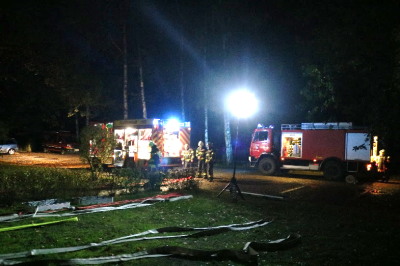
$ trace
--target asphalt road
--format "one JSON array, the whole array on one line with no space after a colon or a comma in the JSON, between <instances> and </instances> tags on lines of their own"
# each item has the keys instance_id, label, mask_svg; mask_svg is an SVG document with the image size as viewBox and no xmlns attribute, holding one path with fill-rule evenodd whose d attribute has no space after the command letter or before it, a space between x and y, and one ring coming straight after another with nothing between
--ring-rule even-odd
<instances>
[{"instance_id":1,"label":"asphalt road","mask_svg":"<svg viewBox=\"0 0 400 266\"><path fill-rule=\"evenodd\" d=\"M279 176L265 176L253 169L238 169L236 173L237 184L246 200L247 197L259 197L260 199L271 200L308 201L324 204L353 205L363 205L393 207L400 206L400 179L391 179L388 183L376 182L363 182L361 181L356 184L349 184L344 182L324 180L322 176L315 176L300 174L291 174L287 173ZM215 170L215 178L212 183L202 179L200 188L214 191L218 194L229 184L233 175L233 169L219 168ZM262 194L262 196L251 195L246 193ZM228 191L224 191L221 195L231 193Z\"/></svg>"}]
</instances>

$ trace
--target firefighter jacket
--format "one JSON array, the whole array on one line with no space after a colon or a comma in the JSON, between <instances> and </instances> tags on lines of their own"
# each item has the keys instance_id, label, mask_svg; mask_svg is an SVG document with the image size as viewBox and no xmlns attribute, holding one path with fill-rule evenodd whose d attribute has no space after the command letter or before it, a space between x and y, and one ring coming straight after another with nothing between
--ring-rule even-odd
<instances>
[{"instance_id":1,"label":"firefighter jacket","mask_svg":"<svg viewBox=\"0 0 400 266\"><path fill-rule=\"evenodd\" d=\"M191 162L193 161L194 157L194 151L191 149L187 149L189 150L183 150L181 154L182 158L181 159L182 161Z\"/></svg>"},{"instance_id":2,"label":"firefighter jacket","mask_svg":"<svg viewBox=\"0 0 400 266\"><path fill-rule=\"evenodd\" d=\"M200 159L200 161L205 159L205 149L201 147L198 147L196 150L196 156L199 161Z\"/></svg>"},{"instance_id":3,"label":"firefighter jacket","mask_svg":"<svg viewBox=\"0 0 400 266\"><path fill-rule=\"evenodd\" d=\"M160 163L159 149L155 146L157 145L153 145L151 148L150 160L149 160L148 164L151 165L155 165L157 168Z\"/></svg>"},{"instance_id":4,"label":"firefighter jacket","mask_svg":"<svg viewBox=\"0 0 400 266\"><path fill-rule=\"evenodd\" d=\"M213 150L211 149L210 149L206 151L205 157L205 161L206 163L213 162L214 162L215 158L215 154Z\"/></svg>"}]
</instances>

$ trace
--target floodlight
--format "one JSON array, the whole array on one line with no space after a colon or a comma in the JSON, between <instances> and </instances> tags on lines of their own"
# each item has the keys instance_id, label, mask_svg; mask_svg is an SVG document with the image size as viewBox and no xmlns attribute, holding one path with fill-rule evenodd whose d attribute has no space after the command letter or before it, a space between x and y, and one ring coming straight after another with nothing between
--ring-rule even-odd
<instances>
[{"instance_id":1,"label":"floodlight","mask_svg":"<svg viewBox=\"0 0 400 266\"><path fill-rule=\"evenodd\" d=\"M216 196L219 197L221 193L229 188L229 192L230 191L234 201L235 203L236 201L237 194L239 194L243 200L244 198L240 189L237 184L237 181L235 176L236 170L236 164L237 154L236 150L238 145L239 123L240 118L246 118L252 115L256 111L257 107L257 101L253 94L246 90L241 90L232 94L228 99L227 104L229 108L233 115L237 117L237 127L235 147L234 154L234 164L233 175L229 184Z\"/></svg>"},{"instance_id":2,"label":"floodlight","mask_svg":"<svg viewBox=\"0 0 400 266\"><path fill-rule=\"evenodd\" d=\"M228 106L233 115L239 118L245 118L250 116L256 111L257 107L257 101L253 94L246 90L242 90L234 93L228 98Z\"/></svg>"}]
</instances>

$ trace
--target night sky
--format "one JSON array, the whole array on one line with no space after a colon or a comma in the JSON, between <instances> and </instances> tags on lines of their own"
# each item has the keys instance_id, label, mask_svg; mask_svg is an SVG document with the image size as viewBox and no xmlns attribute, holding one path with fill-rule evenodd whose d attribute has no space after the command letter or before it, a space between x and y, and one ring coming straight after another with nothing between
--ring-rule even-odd
<instances>
[{"instance_id":1,"label":"night sky","mask_svg":"<svg viewBox=\"0 0 400 266\"><path fill-rule=\"evenodd\" d=\"M98 107L92 115L93 120L103 121L123 119L122 98L123 69L121 53L123 25L127 30L128 63L129 119L142 118L139 83L138 60L138 49L142 54L146 103L149 118L180 118L181 111L180 98L180 60L183 59L183 82L185 90L186 119L192 122L194 139L203 138L204 126L204 87L207 87L210 121L210 140L223 145L223 104L229 93L240 88L246 88L255 94L259 100L259 111L252 117L241 121L240 134L246 136L243 142L247 141L257 123L272 124L306 122L307 108L300 108L304 99L300 92L309 82L304 78L304 65L336 62L330 58L338 51L366 51L363 64L382 69L386 73L394 69L394 53L393 34L400 24L398 18L399 4L395 1L314 1L306 0L270 1L234 0L208 1L158 0L104 1L96 0L38 1L7 1L1 9L2 39L1 43L2 73L1 116L9 117L10 103L22 102L25 107L15 107L14 113L29 113L25 120L42 121L36 130L57 129L74 130L74 119L65 115L65 111L48 111L59 106L60 98L53 102L45 97L49 96L47 78L68 64L68 70L64 80L77 73L88 80L86 84L100 84L103 89L101 93L108 105ZM25 122L2 118L9 124L13 124L12 131L23 126ZM232 129L235 133L236 120L232 119ZM81 117L79 122L83 127L85 118ZM384 81L385 74L376 78ZM29 86L30 99L25 92ZM183 53L180 43L183 35ZM357 42L363 43L361 48L357 46ZM204 54L207 62L204 68Z\"/></svg>"}]
</instances>

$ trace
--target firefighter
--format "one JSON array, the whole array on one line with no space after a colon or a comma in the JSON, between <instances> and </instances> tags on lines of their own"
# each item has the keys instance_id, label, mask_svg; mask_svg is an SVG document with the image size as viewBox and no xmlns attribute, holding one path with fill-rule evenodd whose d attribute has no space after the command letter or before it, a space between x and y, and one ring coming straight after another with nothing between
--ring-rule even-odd
<instances>
[{"instance_id":1,"label":"firefighter","mask_svg":"<svg viewBox=\"0 0 400 266\"><path fill-rule=\"evenodd\" d=\"M207 142L207 149L205 157L206 171L207 176L209 181L212 182L213 180L213 170L215 158L215 153L213 149L213 144L209 142L208 144Z\"/></svg>"},{"instance_id":2,"label":"firefighter","mask_svg":"<svg viewBox=\"0 0 400 266\"><path fill-rule=\"evenodd\" d=\"M387 169L390 162L390 156L385 157L385 150L383 149L379 151L379 155L377 159L378 159L376 164L377 166L377 171L382 173L382 182L388 182L390 177L389 176L388 172L387 174Z\"/></svg>"},{"instance_id":3,"label":"firefighter","mask_svg":"<svg viewBox=\"0 0 400 266\"><path fill-rule=\"evenodd\" d=\"M197 177L201 177L206 178L205 167L205 149L203 148L204 144L202 141L199 141L198 143L198 147L196 150L196 156L198 160L198 170L196 176Z\"/></svg>"},{"instance_id":4,"label":"firefighter","mask_svg":"<svg viewBox=\"0 0 400 266\"><path fill-rule=\"evenodd\" d=\"M158 168L160 163L159 150L155 144L155 143L151 141L149 144L150 148L151 146L150 159L148 163L148 170L152 172L153 171L157 171Z\"/></svg>"},{"instance_id":5,"label":"firefighter","mask_svg":"<svg viewBox=\"0 0 400 266\"><path fill-rule=\"evenodd\" d=\"M181 154L182 165L184 165L184 169L188 169L192 167L192 165L194 158L194 153L193 149L190 148L188 144L185 144L184 147L184 149Z\"/></svg>"}]
</instances>

